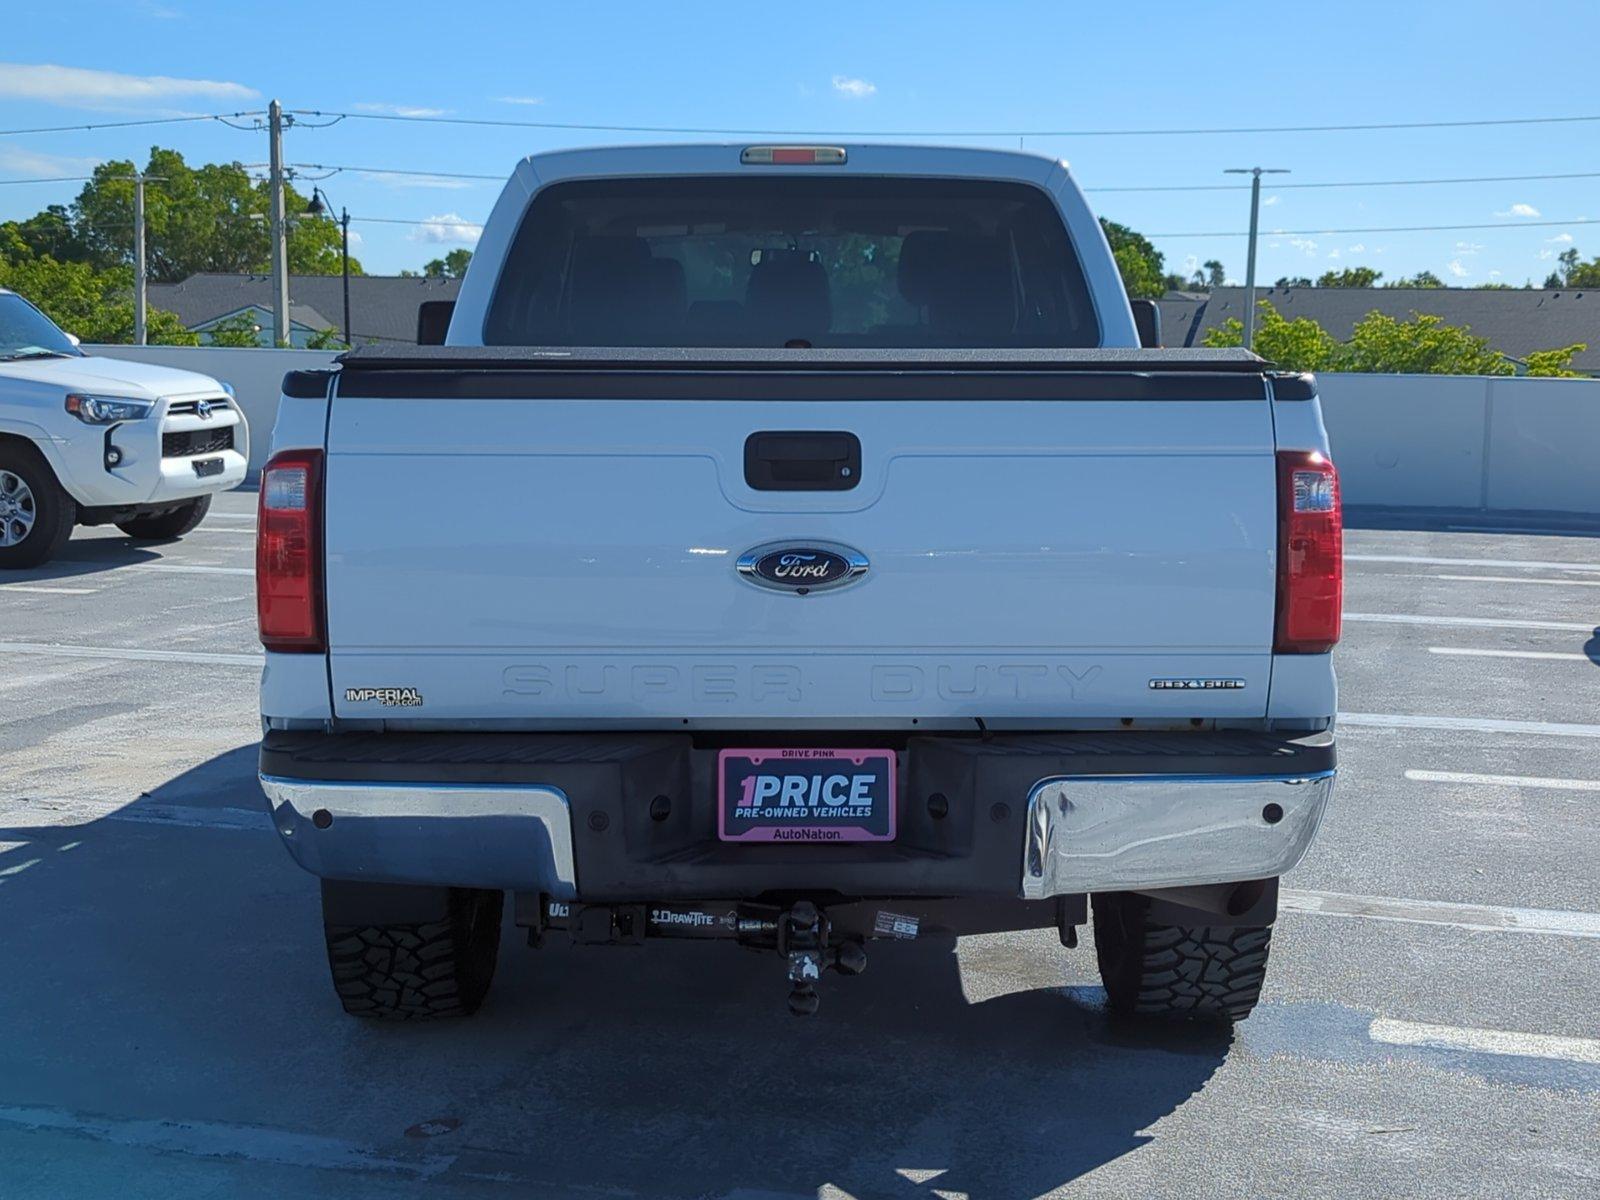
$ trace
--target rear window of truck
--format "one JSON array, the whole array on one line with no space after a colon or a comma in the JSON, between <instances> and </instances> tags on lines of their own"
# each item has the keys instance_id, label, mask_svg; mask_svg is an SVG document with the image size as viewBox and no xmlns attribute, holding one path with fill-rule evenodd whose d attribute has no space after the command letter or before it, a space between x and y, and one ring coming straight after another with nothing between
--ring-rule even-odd
<instances>
[{"instance_id":1,"label":"rear window of truck","mask_svg":"<svg viewBox=\"0 0 1600 1200\"><path fill-rule=\"evenodd\" d=\"M906 177L801 178L789 176L597 179L548 186L536 194L515 237L489 307L484 333L486 345L885 348L1084 348L1099 345L1098 325L1085 279L1058 211L1044 191L1022 183Z\"/></svg>"}]
</instances>

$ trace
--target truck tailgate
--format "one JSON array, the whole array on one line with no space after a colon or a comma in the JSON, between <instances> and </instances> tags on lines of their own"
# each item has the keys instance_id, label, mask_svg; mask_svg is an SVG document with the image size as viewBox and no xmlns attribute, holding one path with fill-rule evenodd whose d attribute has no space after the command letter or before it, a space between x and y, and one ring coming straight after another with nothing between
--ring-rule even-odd
<instances>
[{"instance_id":1,"label":"truck tailgate","mask_svg":"<svg viewBox=\"0 0 1600 1200\"><path fill-rule=\"evenodd\" d=\"M1276 494L1272 416L1260 376L1241 375L1204 398L1184 399L1182 377L1165 380L1165 400L1120 400L1126 380L1078 381L1072 399L984 399L984 375L964 381L974 399L856 399L842 381L830 399L771 399L755 381L747 398L698 398L680 381L677 398L518 396L442 387L440 397L341 386L330 407L326 473L326 585L332 692L338 716L416 722L757 725L763 722L899 727L973 717L1040 724L1121 718L1259 717L1266 713L1275 597ZM756 490L746 481L745 439L760 431L853 432L862 447L859 482L839 491ZM753 586L734 566L747 549L780 542L841 544L864 554L871 568L848 586L801 596Z\"/></svg>"}]
</instances>

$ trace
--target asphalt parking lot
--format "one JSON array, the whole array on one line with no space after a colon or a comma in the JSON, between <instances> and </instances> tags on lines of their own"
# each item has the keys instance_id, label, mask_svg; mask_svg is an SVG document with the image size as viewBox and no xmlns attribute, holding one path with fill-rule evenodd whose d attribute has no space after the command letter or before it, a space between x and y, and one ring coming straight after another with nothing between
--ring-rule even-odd
<instances>
[{"instance_id":1,"label":"asphalt parking lot","mask_svg":"<svg viewBox=\"0 0 1600 1200\"><path fill-rule=\"evenodd\" d=\"M508 936L495 989L475 1020L431 1026L373 1027L339 1013L321 954L315 886L276 844L254 778L256 648L251 574L254 494L223 495L204 525L181 543L137 547L115 531L82 530L59 562L0 582L0 1196L103 1197L410 1196L675 1197L1392 1196L1578 1197L1600 1193L1600 536L1451 529L1351 529L1341 681L1341 783L1317 845L1288 882L1264 1003L1237 1031L1133 1035L1105 1019L1090 946L1066 952L1050 933L967 938L956 947L884 947L860 980L830 980L819 1017L793 1021L773 962L712 944L530 951Z\"/></svg>"}]
</instances>

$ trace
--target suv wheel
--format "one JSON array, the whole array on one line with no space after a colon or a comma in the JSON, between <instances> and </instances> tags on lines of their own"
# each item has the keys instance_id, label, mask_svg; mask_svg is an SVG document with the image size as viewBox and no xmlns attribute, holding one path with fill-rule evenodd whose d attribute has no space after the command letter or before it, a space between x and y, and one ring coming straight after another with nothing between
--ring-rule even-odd
<instances>
[{"instance_id":1,"label":"suv wheel","mask_svg":"<svg viewBox=\"0 0 1600 1200\"><path fill-rule=\"evenodd\" d=\"M327 950L335 989L346 1012L354 1016L391 1020L418 1020L472 1015L481 1005L494 975L500 939L503 892L453 887L449 893L443 920L422 923L343 925L324 923Z\"/></svg>"},{"instance_id":2,"label":"suv wheel","mask_svg":"<svg viewBox=\"0 0 1600 1200\"><path fill-rule=\"evenodd\" d=\"M1270 946L1271 926L1177 926L1152 923L1148 919L1149 900L1129 893L1096 894L1092 899L1096 955L1112 1012L1143 1016L1236 1022L1247 1018L1259 999Z\"/></svg>"},{"instance_id":3,"label":"suv wheel","mask_svg":"<svg viewBox=\"0 0 1600 1200\"><path fill-rule=\"evenodd\" d=\"M16 442L0 442L0 568L26 568L40 565L58 553L70 537L76 518L76 504L59 485L48 463L32 445Z\"/></svg>"},{"instance_id":4,"label":"suv wheel","mask_svg":"<svg viewBox=\"0 0 1600 1200\"><path fill-rule=\"evenodd\" d=\"M208 495L182 504L171 510L155 515L137 517L117 523L117 527L130 537L140 540L169 540L179 538L196 528L208 513L212 498Z\"/></svg>"}]
</instances>

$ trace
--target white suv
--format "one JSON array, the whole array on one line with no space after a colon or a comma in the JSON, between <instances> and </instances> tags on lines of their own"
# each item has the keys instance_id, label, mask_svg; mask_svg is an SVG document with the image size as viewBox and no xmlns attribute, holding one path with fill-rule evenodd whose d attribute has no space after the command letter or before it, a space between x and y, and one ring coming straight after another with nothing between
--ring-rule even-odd
<instances>
[{"instance_id":1,"label":"white suv","mask_svg":"<svg viewBox=\"0 0 1600 1200\"><path fill-rule=\"evenodd\" d=\"M205 375L149 364L85 355L71 338L21 296L0 288L0 569L37 566L61 550L75 525L115 524L131 538L158 540L177 538L197 527L208 510L212 494L238 485L246 474L249 453L247 424L228 387Z\"/></svg>"}]
</instances>

